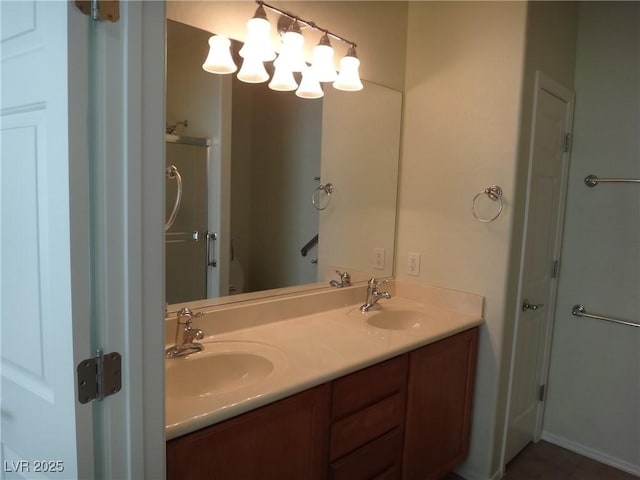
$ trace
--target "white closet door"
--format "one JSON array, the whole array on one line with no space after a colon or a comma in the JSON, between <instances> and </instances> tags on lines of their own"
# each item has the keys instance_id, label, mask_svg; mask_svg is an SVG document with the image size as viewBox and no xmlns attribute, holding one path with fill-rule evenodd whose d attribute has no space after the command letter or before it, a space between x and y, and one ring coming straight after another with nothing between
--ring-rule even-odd
<instances>
[{"instance_id":1,"label":"white closet door","mask_svg":"<svg viewBox=\"0 0 640 480\"><path fill-rule=\"evenodd\" d=\"M86 208L88 203L86 184L87 159L86 100L87 18L79 13L71 2L2 1L0 5L1 25L1 94L0 253L1 287L0 302L1 438L2 474L8 478L85 478L93 476L93 425L91 408L76 401L75 368L81 359L90 356L89 327L89 270Z\"/></svg>"}]
</instances>

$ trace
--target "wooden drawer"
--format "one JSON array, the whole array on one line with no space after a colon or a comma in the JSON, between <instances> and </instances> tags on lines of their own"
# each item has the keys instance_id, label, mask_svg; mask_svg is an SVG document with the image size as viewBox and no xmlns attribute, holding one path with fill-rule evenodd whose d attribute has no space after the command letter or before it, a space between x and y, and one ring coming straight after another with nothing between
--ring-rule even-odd
<instances>
[{"instance_id":1,"label":"wooden drawer","mask_svg":"<svg viewBox=\"0 0 640 480\"><path fill-rule=\"evenodd\" d=\"M400 480L402 476L402 464L397 464L392 467L379 475L378 475L371 480Z\"/></svg>"},{"instance_id":2,"label":"wooden drawer","mask_svg":"<svg viewBox=\"0 0 640 480\"><path fill-rule=\"evenodd\" d=\"M401 428L397 428L332 464L330 468L330 480L369 480L374 479L399 480L401 472L403 433Z\"/></svg>"},{"instance_id":3,"label":"wooden drawer","mask_svg":"<svg viewBox=\"0 0 640 480\"><path fill-rule=\"evenodd\" d=\"M394 394L405 390L408 367L408 354L400 356L349 375L333 382L332 418L336 420L363 409L381 400Z\"/></svg>"},{"instance_id":4,"label":"wooden drawer","mask_svg":"<svg viewBox=\"0 0 640 480\"><path fill-rule=\"evenodd\" d=\"M331 429L331 436L330 459L335 460L349 453L371 441L398 427L402 430L402 426L404 422L405 406L405 395L404 391L386 398L373 405L334 423Z\"/></svg>"}]
</instances>

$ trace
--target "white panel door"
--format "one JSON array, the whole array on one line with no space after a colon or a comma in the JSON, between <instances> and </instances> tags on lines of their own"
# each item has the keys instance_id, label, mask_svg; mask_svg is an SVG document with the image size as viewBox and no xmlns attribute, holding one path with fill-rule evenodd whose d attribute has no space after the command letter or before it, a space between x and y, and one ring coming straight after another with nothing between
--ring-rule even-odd
<instances>
[{"instance_id":1,"label":"white panel door","mask_svg":"<svg viewBox=\"0 0 640 480\"><path fill-rule=\"evenodd\" d=\"M565 136L570 132L573 107L573 94L538 72L537 76L531 139L525 236L520 285L519 309L517 314L506 446L505 461L508 461L530 442L539 440L543 406L539 390L546 376L551 326L554 307L557 279L554 274L554 261L559 258L569 154L565 144Z\"/></svg>"},{"instance_id":2,"label":"white panel door","mask_svg":"<svg viewBox=\"0 0 640 480\"><path fill-rule=\"evenodd\" d=\"M3 478L84 478L93 476L93 439L91 407L78 404L75 393L75 367L81 358L89 355L89 271L87 234L86 147L86 101L82 98L86 87L86 19L67 1L1 1L0 5L1 19L1 106L0 240L1 288L0 301L1 323L0 355L1 465ZM72 57L74 69L68 68Z\"/></svg>"}]
</instances>

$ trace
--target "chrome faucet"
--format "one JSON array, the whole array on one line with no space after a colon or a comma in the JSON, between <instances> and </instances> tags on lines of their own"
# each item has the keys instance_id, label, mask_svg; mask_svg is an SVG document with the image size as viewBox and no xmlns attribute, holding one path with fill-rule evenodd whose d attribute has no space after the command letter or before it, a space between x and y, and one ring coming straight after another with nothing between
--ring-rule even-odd
<instances>
[{"instance_id":1,"label":"chrome faucet","mask_svg":"<svg viewBox=\"0 0 640 480\"><path fill-rule=\"evenodd\" d=\"M390 299L391 297L390 293L386 291L378 291L377 289L379 285L384 283L388 283L390 280L385 280L381 281L371 278L368 283L367 292L366 303L361 306L360 311L364 313L367 312L382 298Z\"/></svg>"},{"instance_id":2,"label":"chrome faucet","mask_svg":"<svg viewBox=\"0 0 640 480\"><path fill-rule=\"evenodd\" d=\"M345 271L346 272L341 272L337 270L336 269L336 273L340 276L340 283L336 280L332 280L329 282L331 287L341 288L347 286L351 286L351 277L349 273Z\"/></svg>"},{"instance_id":3,"label":"chrome faucet","mask_svg":"<svg viewBox=\"0 0 640 480\"><path fill-rule=\"evenodd\" d=\"M166 349L166 358L173 358L183 356L203 350L205 346L195 341L204 339L203 330L191 328L192 318L200 316L201 312L195 314L189 309L185 307L180 310L177 314L177 318L175 340L174 346Z\"/></svg>"}]
</instances>

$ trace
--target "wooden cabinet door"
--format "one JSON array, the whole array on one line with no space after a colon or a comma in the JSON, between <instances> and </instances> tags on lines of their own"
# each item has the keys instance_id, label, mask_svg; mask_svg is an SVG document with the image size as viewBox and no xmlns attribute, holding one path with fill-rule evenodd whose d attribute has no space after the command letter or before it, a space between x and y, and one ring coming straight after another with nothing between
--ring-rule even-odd
<instances>
[{"instance_id":1,"label":"wooden cabinet door","mask_svg":"<svg viewBox=\"0 0 640 480\"><path fill-rule=\"evenodd\" d=\"M403 479L408 480L419 480L438 479L451 470L466 457L468 451L471 420L471 412L476 362L478 329L474 328L416 350L410 354L403 466Z\"/></svg>"},{"instance_id":2,"label":"wooden cabinet door","mask_svg":"<svg viewBox=\"0 0 640 480\"><path fill-rule=\"evenodd\" d=\"M167 478L183 480L195 479L236 480L272 480L295 479L323 480L327 478L328 464L330 385L325 384L218 424L167 442Z\"/></svg>"}]
</instances>

